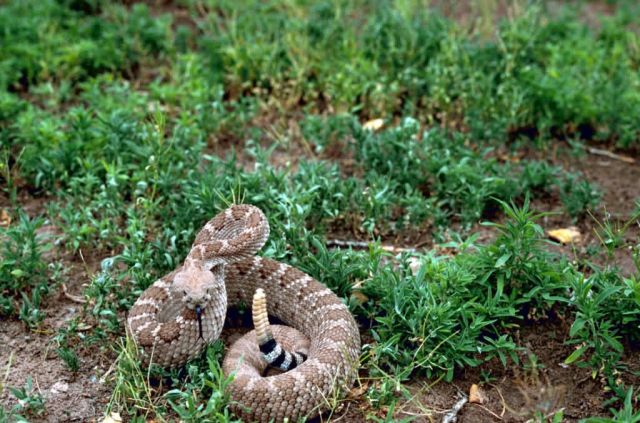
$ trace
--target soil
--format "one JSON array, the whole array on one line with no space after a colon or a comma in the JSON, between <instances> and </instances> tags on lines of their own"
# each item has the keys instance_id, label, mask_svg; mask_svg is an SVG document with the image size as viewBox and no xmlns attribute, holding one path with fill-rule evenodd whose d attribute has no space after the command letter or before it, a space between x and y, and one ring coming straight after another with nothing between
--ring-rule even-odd
<instances>
[{"instance_id":1,"label":"soil","mask_svg":"<svg viewBox=\"0 0 640 423\"><path fill-rule=\"evenodd\" d=\"M41 418L30 417L31 421L72 422L100 421L110 397L110 387L100 380L111 364L112 358L107 359L88 355L81 356L81 366L77 373L72 373L58 357L50 337L57 328L63 325L78 312L79 305L64 301L52 301L45 311L48 316L42 326L47 329L29 333L19 321L3 321L0 330L0 362L3 372L3 386L20 388L25 385L27 378L31 378L36 392L45 399L46 414ZM18 401L5 389L0 395L0 404L8 409L16 405Z\"/></svg>"},{"instance_id":2,"label":"soil","mask_svg":"<svg viewBox=\"0 0 640 423\"><path fill-rule=\"evenodd\" d=\"M76 373L71 372L55 351L57 347L53 339L58 329L63 328L74 318L82 313L84 305L67 297L60 286L47 300L44 310L45 320L37 330L31 331L21 322L15 319L0 318L0 404L9 410L17 404L16 398L9 393L8 387L22 388L30 377L36 392L45 400L46 413L43 417L29 416L30 421L73 422L101 421L111 393L110 387L101 379L113 363L114 355L94 347L77 350L80 357L80 368ZM90 275L96 268L95 263L77 261L68 257L51 257L52 260L61 260L67 269L66 288L68 295L80 298L83 287L90 279ZM50 227L41 227L41 232L52 232Z\"/></svg>"},{"instance_id":3,"label":"soil","mask_svg":"<svg viewBox=\"0 0 640 423\"><path fill-rule=\"evenodd\" d=\"M456 375L452 384L442 383L429 387L427 381L416 383L416 405L409 407L407 415L418 414L422 410L433 410L433 414L419 418L415 421L439 421L458 399L460 391L468 395L472 385L478 384L483 400L482 404L467 403L458 415L458 422L490 422L494 421L521 422L533 418L536 411L545 416L564 408L564 421L576 421L590 416L607 414L607 410L602 408L603 400L610 396L605 390L605 382L594 378L589 370L562 364L574 348L563 344L568 335L569 324L559 319L553 319L546 322L540 322L523 327L513 334L519 345L527 350L519 356L525 370L515 366L505 367L496 359L478 368L472 368ZM638 358L630 354L624 359L637 369L640 364ZM637 383L637 377L626 376L625 383ZM535 355L537 365L531 367L529 357Z\"/></svg>"}]
</instances>

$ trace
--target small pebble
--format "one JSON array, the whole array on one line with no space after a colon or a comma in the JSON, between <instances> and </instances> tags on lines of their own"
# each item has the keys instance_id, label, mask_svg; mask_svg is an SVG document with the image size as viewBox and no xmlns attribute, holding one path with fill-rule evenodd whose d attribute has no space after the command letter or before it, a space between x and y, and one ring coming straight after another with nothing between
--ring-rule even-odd
<instances>
[{"instance_id":1,"label":"small pebble","mask_svg":"<svg viewBox=\"0 0 640 423\"><path fill-rule=\"evenodd\" d=\"M64 382L57 382L53 384L54 385L50 388L50 392L55 395L56 394L67 392L69 388L68 384Z\"/></svg>"}]
</instances>

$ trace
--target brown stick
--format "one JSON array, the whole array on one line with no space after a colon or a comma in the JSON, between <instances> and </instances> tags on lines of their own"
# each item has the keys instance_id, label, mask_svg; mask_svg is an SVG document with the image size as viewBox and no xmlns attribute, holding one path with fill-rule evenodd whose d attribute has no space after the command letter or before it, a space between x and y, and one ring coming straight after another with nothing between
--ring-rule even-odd
<instances>
[{"instance_id":1,"label":"brown stick","mask_svg":"<svg viewBox=\"0 0 640 423\"><path fill-rule=\"evenodd\" d=\"M86 299L83 298L72 294L68 293L66 285L64 283L62 284L63 292L64 296L71 301L83 304L87 303Z\"/></svg>"},{"instance_id":2,"label":"brown stick","mask_svg":"<svg viewBox=\"0 0 640 423\"><path fill-rule=\"evenodd\" d=\"M343 240L333 239L326 242L328 247L348 248L361 249L368 249L371 243L365 241L347 240ZM384 250L393 253L397 253L406 252L415 253L417 250L414 248L398 247L387 245L381 245L380 247Z\"/></svg>"},{"instance_id":3,"label":"brown stick","mask_svg":"<svg viewBox=\"0 0 640 423\"><path fill-rule=\"evenodd\" d=\"M462 396L454 405L446 415L442 418L442 423L452 423L457 421L457 416L463 407L468 401L468 397L461 393Z\"/></svg>"},{"instance_id":4,"label":"brown stick","mask_svg":"<svg viewBox=\"0 0 640 423\"><path fill-rule=\"evenodd\" d=\"M586 147L587 151L591 154L603 156L613 159L625 162L626 163L634 164L636 160L631 157L620 155L607 150L591 147Z\"/></svg>"}]
</instances>

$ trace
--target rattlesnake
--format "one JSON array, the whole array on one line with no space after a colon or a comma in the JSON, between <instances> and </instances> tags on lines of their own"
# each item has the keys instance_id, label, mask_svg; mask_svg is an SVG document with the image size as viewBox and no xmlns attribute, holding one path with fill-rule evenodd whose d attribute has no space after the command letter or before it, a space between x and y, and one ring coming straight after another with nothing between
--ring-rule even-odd
<instances>
[{"instance_id":1,"label":"rattlesnake","mask_svg":"<svg viewBox=\"0 0 640 423\"><path fill-rule=\"evenodd\" d=\"M276 325L269 327L266 317L254 314L258 332L252 331L236 342L229 350L223 364L225 375L235 374L228 388L231 410L245 421L294 421L315 415L327 408L329 403L353 383L357 370L357 362L360 351L359 329L347 308L335 294L310 276L289 265L255 255L269 237L269 224L261 210L252 205L233 205L213 218L198 234L183 265L154 283L141 294L130 311L127 322L129 331L143 351L143 365L153 362L166 367L179 367L202 352L206 345L219 338L228 306L249 305L257 289L265 290L256 294L255 311L264 310L264 299L268 299L267 312L293 328ZM263 377L267 363L257 344L262 348L268 346L271 353L270 359L296 368L273 376ZM293 351L296 357L275 357L284 354L281 350ZM271 328L277 342L269 342Z\"/></svg>"}]
</instances>

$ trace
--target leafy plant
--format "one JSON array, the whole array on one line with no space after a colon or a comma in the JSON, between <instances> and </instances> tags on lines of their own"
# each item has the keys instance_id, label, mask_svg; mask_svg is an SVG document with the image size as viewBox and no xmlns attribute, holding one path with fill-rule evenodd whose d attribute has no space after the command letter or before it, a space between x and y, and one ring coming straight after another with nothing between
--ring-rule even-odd
<instances>
[{"instance_id":1,"label":"leafy plant","mask_svg":"<svg viewBox=\"0 0 640 423\"><path fill-rule=\"evenodd\" d=\"M568 174L561 186L561 199L566 211L571 217L575 218L583 215L596 206L599 202L602 195L599 189L594 186L585 179L579 179L579 175L575 174Z\"/></svg>"},{"instance_id":2,"label":"leafy plant","mask_svg":"<svg viewBox=\"0 0 640 423\"><path fill-rule=\"evenodd\" d=\"M80 368L80 360L78 356L74 350L70 348L66 347L61 347L55 350L58 355L72 372L77 372Z\"/></svg>"},{"instance_id":3,"label":"leafy plant","mask_svg":"<svg viewBox=\"0 0 640 423\"><path fill-rule=\"evenodd\" d=\"M623 408L618 410L614 409L611 410L613 418L592 417L584 420L585 423L604 423L625 422L634 423L640 421L640 411L636 411L633 406L634 398L634 388L629 388L626 393Z\"/></svg>"},{"instance_id":4,"label":"leafy plant","mask_svg":"<svg viewBox=\"0 0 640 423\"><path fill-rule=\"evenodd\" d=\"M380 366L393 369L395 374L408 369L428 375L444 375L451 381L455 367L477 366L483 361L497 356L505 366L509 359L518 363L517 346L502 330L516 325L523 310L534 305L548 308L555 302L542 294L556 293L559 288L560 269L548 260L540 246L543 234L541 228L533 222L540 217L529 210L527 202L521 209L502 202L503 209L510 219L504 224L493 224L501 233L494 242L485 246L476 246L477 251L462 251L453 260L431 255L422 256L421 265L417 273L413 273L405 262L401 273L389 266L382 267L364 286L363 292L373 300L368 305L376 321L372 333L377 344L375 356Z\"/></svg>"},{"instance_id":5,"label":"leafy plant","mask_svg":"<svg viewBox=\"0 0 640 423\"><path fill-rule=\"evenodd\" d=\"M222 344L219 342L207 348L204 371L196 365L188 366L187 370L189 382L185 383L182 389L173 389L165 394L168 402L182 420L192 422L204 420L226 422L237 421L230 414L226 406L229 400L225 390L231 381L233 377L225 377L219 363L222 353Z\"/></svg>"},{"instance_id":6,"label":"leafy plant","mask_svg":"<svg viewBox=\"0 0 640 423\"><path fill-rule=\"evenodd\" d=\"M43 254L49 246L38 234L38 230L44 223L44 218L30 218L24 211L18 211L18 221L6 228L0 228L0 235L3 239L0 254L3 258L0 262L0 289L2 293L0 304L0 311L5 315L12 315L18 313L21 320L31 327L36 326L44 317L40 309L42 297L48 293L51 287L48 278L48 268L43 258ZM14 305L16 301L20 304L18 308Z\"/></svg>"},{"instance_id":7,"label":"leafy plant","mask_svg":"<svg viewBox=\"0 0 640 423\"><path fill-rule=\"evenodd\" d=\"M33 384L32 377L27 377L24 387L20 388L10 387L8 388L12 395L18 400L18 405L14 408L14 412L18 412L25 413L29 415L42 417L46 413L45 405L45 401L41 394L34 389Z\"/></svg>"}]
</instances>

